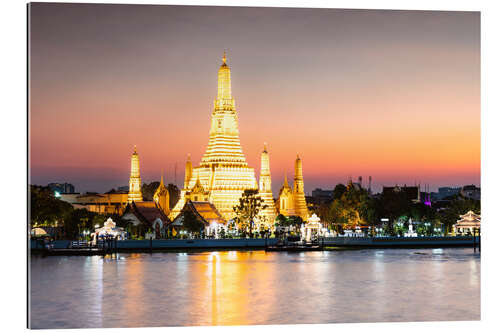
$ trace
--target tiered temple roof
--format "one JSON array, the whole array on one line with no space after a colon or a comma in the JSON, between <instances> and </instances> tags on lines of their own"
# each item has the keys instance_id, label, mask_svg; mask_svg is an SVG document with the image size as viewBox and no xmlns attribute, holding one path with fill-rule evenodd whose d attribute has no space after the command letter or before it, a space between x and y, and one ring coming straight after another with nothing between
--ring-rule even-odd
<instances>
[{"instance_id":1,"label":"tiered temple roof","mask_svg":"<svg viewBox=\"0 0 500 333\"><path fill-rule=\"evenodd\" d=\"M170 219L166 216L158 205L153 201L145 201L141 202L132 202L128 204L123 215L124 218L127 219L127 215L131 214L137 218L137 220L143 223L147 226L150 227L155 220L159 218L163 223L167 224L171 223Z\"/></svg>"},{"instance_id":2,"label":"tiered temple roof","mask_svg":"<svg viewBox=\"0 0 500 333\"><path fill-rule=\"evenodd\" d=\"M184 206L179 215L174 219L173 224L176 225L182 225L183 221L183 216L186 211L191 211L205 226L209 226L212 223L222 224L226 224L226 220L222 216L215 206L212 203L204 201L202 202L188 201Z\"/></svg>"},{"instance_id":3,"label":"tiered temple roof","mask_svg":"<svg viewBox=\"0 0 500 333\"><path fill-rule=\"evenodd\" d=\"M472 211L468 211L465 215L460 215L460 218L455 225L456 228L479 228L481 225L481 219L480 215L476 214Z\"/></svg>"}]
</instances>

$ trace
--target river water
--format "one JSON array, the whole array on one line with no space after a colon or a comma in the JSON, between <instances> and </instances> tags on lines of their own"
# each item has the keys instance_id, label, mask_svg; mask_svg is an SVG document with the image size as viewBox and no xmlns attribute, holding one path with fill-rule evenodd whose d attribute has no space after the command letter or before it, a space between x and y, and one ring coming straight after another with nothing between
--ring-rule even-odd
<instances>
[{"instance_id":1,"label":"river water","mask_svg":"<svg viewBox=\"0 0 500 333\"><path fill-rule=\"evenodd\" d=\"M381 249L288 253L267 253L263 251L232 251L185 253L121 254L110 256L31 257L31 294L30 307L32 328L71 328L216 325L296 324L407 321L480 320L480 257L469 248L448 248L444 249Z\"/></svg>"}]
</instances>

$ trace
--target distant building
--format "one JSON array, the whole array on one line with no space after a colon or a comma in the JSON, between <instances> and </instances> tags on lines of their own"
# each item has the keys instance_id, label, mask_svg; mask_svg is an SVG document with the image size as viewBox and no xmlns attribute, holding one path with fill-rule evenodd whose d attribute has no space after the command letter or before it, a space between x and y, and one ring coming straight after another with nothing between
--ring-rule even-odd
<instances>
[{"instance_id":1,"label":"distant building","mask_svg":"<svg viewBox=\"0 0 500 333\"><path fill-rule=\"evenodd\" d=\"M333 197L333 190L325 190L318 188L317 188L312 191L312 196L313 198L328 197Z\"/></svg>"},{"instance_id":2,"label":"distant building","mask_svg":"<svg viewBox=\"0 0 500 333\"><path fill-rule=\"evenodd\" d=\"M457 187L440 187L439 189L438 187L437 199L440 200L444 199L451 196L458 194L460 192L461 188Z\"/></svg>"},{"instance_id":3,"label":"distant building","mask_svg":"<svg viewBox=\"0 0 500 333\"><path fill-rule=\"evenodd\" d=\"M476 185L466 185L460 190L460 194L465 197L470 199L479 200L481 199L481 192L480 188L475 186Z\"/></svg>"},{"instance_id":4,"label":"distant building","mask_svg":"<svg viewBox=\"0 0 500 333\"><path fill-rule=\"evenodd\" d=\"M129 186L119 186L121 187L117 187L117 190L121 192L126 192L124 191L128 192L129 188Z\"/></svg>"},{"instance_id":5,"label":"distant building","mask_svg":"<svg viewBox=\"0 0 500 333\"><path fill-rule=\"evenodd\" d=\"M415 203L417 203L421 202L421 198L420 187L418 186L399 186L397 185L393 187L388 187L384 186L382 192L382 194L384 194L392 192L404 192L409 200L410 200Z\"/></svg>"},{"instance_id":6,"label":"distant building","mask_svg":"<svg viewBox=\"0 0 500 333\"><path fill-rule=\"evenodd\" d=\"M122 214L127 204L128 195L127 191L112 191L103 194L95 193L87 193L83 194L77 193L63 193L60 195L60 199L69 203L76 209L84 209L101 214Z\"/></svg>"},{"instance_id":7,"label":"distant building","mask_svg":"<svg viewBox=\"0 0 500 333\"><path fill-rule=\"evenodd\" d=\"M439 193L437 192L430 192L430 198L432 202L434 202L438 200L440 200Z\"/></svg>"},{"instance_id":8,"label":"distant building","mask_svg":"<svg viewBox=\"0 0 500 333\"><path fill-rule=\"evenodd\" d=\"M312 195L310 196L306 196L306 202L308 203L308 207L312 207L333 201L333 190L325 190L318 188L317 188L312 191Z\"/></svg>"},{"instance_id":9,"label":"distant building","mask_svg":"<svg viewBox=\"0 0 500 333\"><path fill-rule=\"evenodd\" d=\"M73 184L67 183L49 183L48 186L49 187L51 191L56 192L59 194L68 193L75 193L75 188Z\"/></svg>"}]
</instances>

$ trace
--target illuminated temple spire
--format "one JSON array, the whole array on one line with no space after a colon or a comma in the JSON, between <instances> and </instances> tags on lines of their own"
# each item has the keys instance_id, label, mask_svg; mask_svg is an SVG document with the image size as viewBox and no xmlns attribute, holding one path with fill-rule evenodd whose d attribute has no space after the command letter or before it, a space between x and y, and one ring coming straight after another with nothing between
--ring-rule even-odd
<instances>
[{"instance_id":1,"label":"illuminated temple spire","mask_svg":"<svg viewBox=\"0 0 500 333\"><path fill-rule=\"evenodd\" d=\"M141 187L140 169L139 164L139 158L138 154L136 150L136 146L134 146L134 151L131 157L131 168L129 184L128 202L137 201L135 202L143 201Z\"/></svg>"},{"instance_id":2,"label":"illuminated temple spire","mask_svg":"<svg viewBox=\"0 0 500 333\"><path fill-rule=\"evenodd\" d=\"M234 106L234 102L231 95L231 78L230 69L227 64L227 60L226 51L224 52L222 60L222 64L219 70L218 75L218 90L217 97L216 101L233 101L233 108Z\"/></svg>"},{"instance_id":3,"label":"illuminated temple spire","mask_svg":"<svg viewBox=\"0 0 500 333\"><path fill-rule=\"evenodd\" d=\"M308 213L307 204L305 198L304 188L304 184L302 172L302 162L298 154L295 163L295 171L293 193L296 214L304 220L308 219Z\"/></svg>"},{"instance_id":4,"label":"illuminated temple spire","mask_svg":"<svg viewBox=\"0 0 500 333\"><path fill-rule=\"evenodd\" d=\"M283 187L288 188L289 188L289 185L287 179L287 174L285 171L284 178L284 183Z\"/></svg>"},{"instance_id":5,"label":"illuminated temple spire","mask_svg":"<svg viewBox=\"0 0 500 333\"><path fill-rule=\"evenodd\" d=\"M192 177L193 168L192 165L190 154L188 154L188 157L186 162L185 171L184 189L188 188L189 183Z\"/></svg>"},{"instance_id":6,"label":"illuminated temple spire","mask_svg":"<svg viewBox=\"0 0 500 333\"><path fill-rule=\"evenodd\" d=\"M267 146L268 145L264 144L264 149L261 154L261 166L259 182L259 194L263 201L263 205L267 206L259 212L259 216L272 224L272 223L276 217L276 212L275 205L272 192L271 181L270 165L269 158L269 154L267 150Z\"/></svg>"},{"instance_id":7,"label":"illuminated temple spire","mask_svg":"<svg viewBox=\"0 0 500 333\"><path fill-rule=\"evenodd\" d=\"M238 120L234 99L231 93L231 75L230 68L227 64L227 59L225 51L218 73L218 88L211 119L211 124L209 142L207 149L202 159L202 165L208 165L214 163L227 162L242 166L248 166L242 151L239 137Z\"/></svg>"},{"instance_id":8,"label":"illuminated temple spire","mask_svg":"<svg viewBox=\"0 0 500 333\"><path fill-rule=\"evenodd\" d=\"M217 92L212 109L208 145L199 165L193 166L189 158L186 164L184 185L178 202L169 216L173 219L179 214L188 201L210 201L227 221L235 216L233 207L239 203L239 199L245 189L259 189L255 176L254 169L248 166L240 144L238 124L238 117L231 89L231 72L225 51L217 74Z\"/></svg>"}]
</instances>

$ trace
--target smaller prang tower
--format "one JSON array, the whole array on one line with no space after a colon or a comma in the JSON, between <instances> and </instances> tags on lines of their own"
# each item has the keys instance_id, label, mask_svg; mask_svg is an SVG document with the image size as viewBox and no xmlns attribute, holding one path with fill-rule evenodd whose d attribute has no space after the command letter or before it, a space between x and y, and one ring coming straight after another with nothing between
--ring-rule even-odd
<instances>
[{"instance_id":1,"label":"smaller prang tower","mask_svg":"<svg viewBox=\"0 0 500 333\"><path fill-rule=\"evenodd\" d=\"M189 153L186 161L185 170L184 189L187 189L191 180L193 172L193 168L190 155Z\"/></svg>"},{"instance_id":2,"label":"smaller prang tower","mask_svg":"<svg viewBox=\"0 0 500 333\"><path fill-rule=\"evenodd\" d=\"M259 212L259 216L265 223L269 227L273 227L275 222L276 214L276 209L272 191L270 167L269 154L267 150L267 146L268 145L264 144L264 149L261 154L261 165L259 181L259 195L263 201L263 205L267 207Z\"/></svg>"},{"instance_id":3,"label":"smaller prang tower","mask_svg":"<svg viewBox=\"0 0 500 333\"><path fill-rule=\"evenodd\" d=\"M305 222L309 215L306 201L305 197L303 176L302 173L302 162L298 154L295 163L295 171L293 191L293 196L295 207L295 211L296 215L300 216Z\"/></svg>"},{"instance_id":4,"label":"smaller prang tower","mask_svg":"<svg viewBox=\"0 0 500 333\"><path fill-rule=\"evenodd\" d=\"M140 168L139 165L139 158L138 154L136 150L136 146L134 146L134 151L131 157L131 168L129 184L128 202L142 202L143 200L141 188Z\"/></svg>"}]
</instances>

